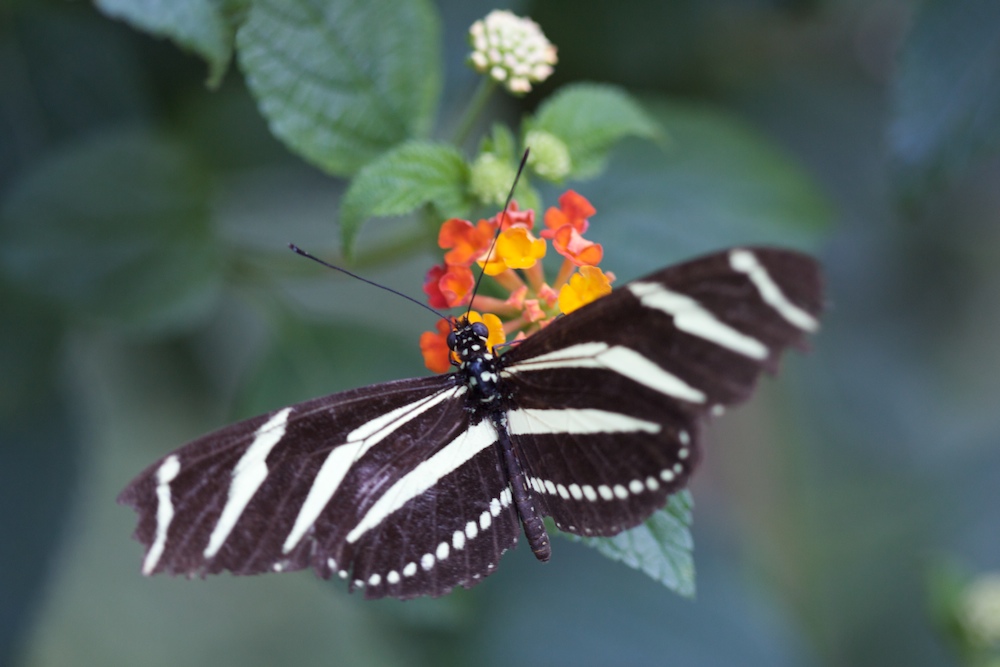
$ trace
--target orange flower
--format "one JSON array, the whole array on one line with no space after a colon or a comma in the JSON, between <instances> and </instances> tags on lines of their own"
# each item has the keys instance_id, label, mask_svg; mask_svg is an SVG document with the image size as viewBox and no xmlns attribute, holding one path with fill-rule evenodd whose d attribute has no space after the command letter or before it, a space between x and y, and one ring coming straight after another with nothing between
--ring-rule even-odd
<instances>
[{"instance_id":1,"label":"orange flower","mask_svg":"<svg viewBox=\"0 0 1000 667\"><path fill-rule=\"evenodd\" d=\"M438 284L439 290L445 299L447 307L455 307L468 304L475 285L475 278L470 268L466 266L447 266L447 272L442 275Z\"/></svg>"},{"instance_id":2,"label":"orange flower","mask_svg":"<svg viewBox=\"0 0 1000 667\"><path fill-rule=\"evenodd\" d=\"M424 360L425 366L434 373L445 373L451 368L450 357L450 350L447 344L447 337L451 330L451 323L446 320L439 320L436 325L437 332L425 332L420 335L420 347Z\"/></svg>"},{"instance_id":3,"label":"orange flower","mask_svg":"<svg viewBox=\"0 0 1000 667\"><path fill-rule=\"evenodd\" d=\"M503 219L503 229L508 229L512 227L523 227L529 230L533 228L535 223L535 211L531 209L520 211L516 200L512 200L506 210L506 215L502 211L488 220L495 230Z\"/></svg>"},{"instance_id":4,"label":"orange flower","mask_svg":"<svg viewBox=\"0 0 1000 667\"><path fill-rule=\"evenodd\" d=\"M589 218L596 213L596 209L592 206L588 200L574 191L569 190L559 197L560 208L550 207L545 214L544 221L547 228L540 233L543 238L553 238L557 230L564 226L569 225L579 233L585 233L589 226Z\"/></svg>"},{"instance_id":5,"label":"orange flower","mask_svg":"<svg viewBox=\"0 0 1000 667\"><path fill-rule=\"evenodd\" d=\"M560 289L559 296L559 308L562 313L567 314L611 292L610 280L599 268L592 266L581 266L578 273L572 276L567 284Z\"/></svg>"},{"instance_id":6,"label":"orange flower","mask_svg":"<svg viewBox=\"0 0 1000 667\"><path fill-rule=\"evenodd\" d=\"M451 249L444 257L447 264L455 266L471 266L476 259L489 248L494 234L495 226L491 227L491 223L480 219L478 224L474 226L469 221L453 218L443 223L439 232L438 243L442 249Z\"/></svg>"},{"instance_id":7,"label":"orange flower","mask_svg":"<svg viewBox=\"0 0 1000 667\"><path fill-rule=\"evenodd\" d=\"M552 235L552 244L556 251L577 266L593 266L599 264L603 256L603 249L601 245L583 238L577 230L571 225L563 225Z\"/></svg>"}]
</instances>

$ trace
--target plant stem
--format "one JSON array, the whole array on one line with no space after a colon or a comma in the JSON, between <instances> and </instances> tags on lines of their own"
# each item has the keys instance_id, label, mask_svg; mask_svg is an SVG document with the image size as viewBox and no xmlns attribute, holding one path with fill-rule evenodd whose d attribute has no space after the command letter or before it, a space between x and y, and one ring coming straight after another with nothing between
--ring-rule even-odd
<instances>
[{"instance_id":1,"label":"plant stem","mask_svg":"<svg viewBox=\"0 0 1000 667\"><path fill-rule=\"evenodd\" d=\"M458 123L457 128L453 136L453 142L457 147L461 147L467 139L468 135L496 86L496 82L490 76L483 76Z\"/></svg>"}]
</instances>

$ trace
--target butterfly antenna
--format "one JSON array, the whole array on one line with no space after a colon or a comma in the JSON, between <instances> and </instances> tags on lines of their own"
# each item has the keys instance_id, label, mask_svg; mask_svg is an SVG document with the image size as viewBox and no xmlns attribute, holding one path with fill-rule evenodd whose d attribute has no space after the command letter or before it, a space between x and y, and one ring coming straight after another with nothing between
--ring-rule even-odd
<instances>
[{"instance_id":1,"label":"butterfly antenna","mask_svg":"<svg viewBox=\"0 0 1000 667\"><path fill-rule=\"evenodd\" d=\"M526 148L521 160L512 185L505 201L501 216L500 224L496 233L486 254L487 261L491 257L499 236L503 230L504 223L507 218L507 211L514 194L514 191L518 183L523 171L530 152L530 148ZM485 262L474 286L472 293L473 299L478 292L478 289L485 273ZM471 311L471 300L465 316L467 319Z\"/></svg>"},{"instance_id":2,"label":"butterfly antenna","mask_svg":"<svg viewBox=\"0 0 1000 667\"><path fill-rule=\"evenodd\" d=\"M429 306L416 299L396 290L363 277L343 268L329 263L303 250L294 244L289 243L289 248L297 254L312 260L328 268L338 271L358 280L396 295L416 304L435 314L439 319L449 319Z\"/></svg>"}]
</instances>

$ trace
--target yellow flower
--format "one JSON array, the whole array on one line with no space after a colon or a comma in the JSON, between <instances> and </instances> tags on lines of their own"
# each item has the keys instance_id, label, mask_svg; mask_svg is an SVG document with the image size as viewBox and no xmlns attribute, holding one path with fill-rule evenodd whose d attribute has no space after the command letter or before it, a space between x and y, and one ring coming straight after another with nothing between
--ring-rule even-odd
<instances>
[{"instance_id":1,"label":"yellow flower","mask_svg":"<svg viewBox=\"0 0 1000 667\"><path fill-rule=\"evenodd\" d=\"M560 310L563 314L568 314L593 301L611 292L610 280L599 268L592 266L581 266L576 274L571 276L569 282L560 289L558 301Z\"/></svg>"},{"instance_id":2,"label":"yellow flower","mask_svg":"<svg viewBox=\"0 0 1000 667\"><path fill-rule=\"evenodd\" d=\"M546 250L546 244L544 240L535 238L528 230L520 227L513 227L501 233L497 241L496 248L497 255L502 259L508 268L515 269L528 269L535 265L537 261L545 256Z\"/></svg>"}]
</instances>

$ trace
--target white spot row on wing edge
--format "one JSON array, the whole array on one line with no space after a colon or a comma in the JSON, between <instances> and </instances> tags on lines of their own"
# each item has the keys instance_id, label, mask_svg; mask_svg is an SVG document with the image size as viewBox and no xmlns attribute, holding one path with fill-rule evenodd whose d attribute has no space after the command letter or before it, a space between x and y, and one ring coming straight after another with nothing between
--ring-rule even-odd
<instances>
[{"instance_id":1,"label":"white spot row on wing edge","mask_svg":"<svg viewBox=\"0 0 1000 667\"><path fill-rule=\"evenodd\" d=\"M463 530L455 530L449 540L440 541L434 550L425 553L416 561L410 561L401 569L402 577L412 577L417 573L418 567L428 572L439 562L447 559L453 551L457 552L465 548L468 542L490 528L494 518L499 517L500 513L512 503L512 491L508 485L499 495L490 501L488 509L484 510L477 520L470 520ZM365 583L355 579L356 587L366 583L369 587L377 586L383 581L382 574L372 572ZM385 581L389 584L395 584L401 581L400 571L390 570L385 576Z\"/></svg>"}]
</instances>

